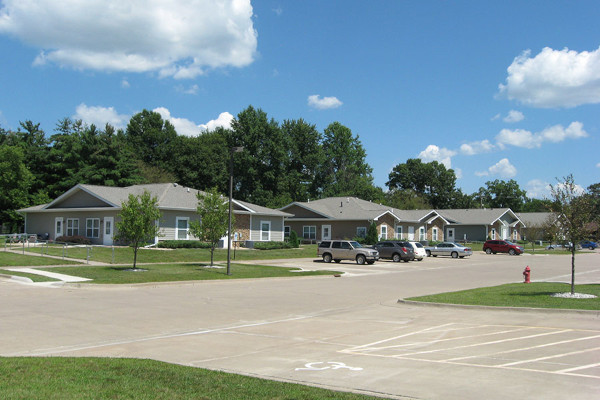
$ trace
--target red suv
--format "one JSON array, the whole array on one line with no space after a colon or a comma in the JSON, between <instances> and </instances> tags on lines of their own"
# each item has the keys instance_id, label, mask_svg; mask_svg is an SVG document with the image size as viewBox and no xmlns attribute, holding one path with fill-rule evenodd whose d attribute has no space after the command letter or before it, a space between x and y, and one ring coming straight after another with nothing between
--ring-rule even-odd
<instances>
[{"instance_id":1,"label":"red suv","mask_svg":"<svg viewBox=\"0 0 600 400\"><path fill-rule=\"evenodd\" d=\"M506 240L487 240L483 246L483 250L488 254L495 254L499 252L502 253L507 253L511 255L519 255L523 253L524 249L523 247Z\"/></svg>"}]
</instances>

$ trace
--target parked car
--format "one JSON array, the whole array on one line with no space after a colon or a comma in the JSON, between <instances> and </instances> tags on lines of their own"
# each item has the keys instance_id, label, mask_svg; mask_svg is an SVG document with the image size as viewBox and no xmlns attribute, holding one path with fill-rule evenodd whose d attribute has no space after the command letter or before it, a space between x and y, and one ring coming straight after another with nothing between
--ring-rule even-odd
<instances>
[{"instance_id":1,"label":"parked car","mask_svg":"<svg viewBox=\"0 0 600 400\"><path fill-rule=\"evenodd\" d=\"M569 242L570 243L560 244L551 244L546 247L546 250L556 250L554 249L563 250L567 250L571 248L571 243Z\"/></svg>"},{"instance_id":2,"label":"parked car","mask_svg":"<svg viewBox=\"0 0 600 400\"><path fill-rule=\"evenodd\" d=\"M374 247L379 253L379 257L382 258L390 259L396 262L402 261L407 262L411 261L415 259L415 255L411 245L407 242L395 241L384 241L377 243Z\"/></svg>"},{"instance_id":3,"label":"parked car","mask_svg":"<svg viewBox=\"0 0 600 400\"><path fill-rule=\"evenodd\" d=\"M584 241L580 242L580 246L583 248L588 248L591 250L593 250L598 247L598 243L594 242L587 240L588 241Z\"/></svg>"},{"instance_id":4,"label":"parked car","mask_svg":"<svg viewBox=\"0 0 600 400\"><path fill-rule=\"evenodd\" d=\"M472 249L453 242L442 242L435 246L425 248L427 256L431 256L436 257L439 255L450 256L453 258L463 257L472 255Z\"/></svg>"},{"instance_id":5,"label":"parked car","mask_svg":"<svg viewBox=\"0 0 600 400\"><path fill-rule=\"evenodd\" d=\"M359 243L355 241L343 240L332 240L328 241L323 241L319 244L317 254L327 263L331 262L332 260L338 263L342 260L355 260L357 264L361 265L367 263L372 264L379 259L379 255L378 251L373 249L364 247Z\"/></svg>"},{"instance_id":6,"label":"parked car","mask_svg":"<svg viewBox=\"0 0 600 400\"><path fill-rule=\"evenodd\" d=\"M425 248L420 242L411 241L407 242L411 245L415 254L415 259L418 261L422 261L425 256L426 258L427 254Z\"/></svg>"},{"instance_id":7,"label":"parked car","mask_svg":"<svg viewBox=\"0 0 600 400\"><path fill-rule=\"evenodd\" d=\"M483 246L483 250L486 254L507 253L511 255L519 255L523 253L525 249L521 246L506 240L487 240Z\"/></svg>"}]
</instances>

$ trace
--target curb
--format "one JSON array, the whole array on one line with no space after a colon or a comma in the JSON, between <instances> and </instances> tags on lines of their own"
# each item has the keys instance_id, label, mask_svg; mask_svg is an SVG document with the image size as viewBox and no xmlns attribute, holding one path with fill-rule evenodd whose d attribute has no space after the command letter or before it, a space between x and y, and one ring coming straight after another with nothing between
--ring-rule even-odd
<instances>
[{"instance_id":1,"label":"curb","mask_svg":"<svg viewBox=\"0 0 600 400\"><path fill-rule=\"evenodd\" d=\"M424 302L414 301L410 300L398 299L397 303L414 306L427 307L462 309L505 311L530 312L556 314L577 314L595 316L600 316L600 310L589 310L567 309L541 308L512 307L490 306L473 305L453 304L444 303Z\"/></svg>"}]
</instances>

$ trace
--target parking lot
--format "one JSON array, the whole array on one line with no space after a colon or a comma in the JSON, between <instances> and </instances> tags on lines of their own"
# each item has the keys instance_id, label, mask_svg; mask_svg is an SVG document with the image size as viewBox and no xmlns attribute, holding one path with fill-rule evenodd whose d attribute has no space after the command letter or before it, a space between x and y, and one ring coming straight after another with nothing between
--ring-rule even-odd
<instances>
[{"instance_id":1,"label":"parking lot","mask_svg":"<svg viewBox=\"0 0 600 400\"><path fill-rule=\"evenodd\" d=\"M532 267L532 281L570 281L570 256L489 256L478 253L467 259L433 258L408 263L378 262L372 266L361 266L348 262L326 264L317 260L294 260L259 262L308 269L334 269L345 273L340 277L318 277L124 286L66 285L58 289L0 281L0 321L0 356L98 356L150 358L175 363L394 398L475 399L537 398L542 399L593 399L600 391L600 312L519 311L422 306L397 303L400 298L521 281L524 266ZM592 252L577 256L577 283L600 283L600 253Z\"/></svg>"}]
</instances>

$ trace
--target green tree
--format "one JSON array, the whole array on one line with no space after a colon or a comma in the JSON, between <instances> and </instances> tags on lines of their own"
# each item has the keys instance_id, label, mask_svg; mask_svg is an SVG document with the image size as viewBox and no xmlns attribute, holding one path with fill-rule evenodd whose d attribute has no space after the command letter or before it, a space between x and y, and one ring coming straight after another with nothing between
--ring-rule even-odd
<instances>
[{"instance_id":1,"label":"green tree","mask_svg":"<svg viewBox=\"0 0 600 400\"><path fill-rule=\"evenodd\" d=\"M390 173L388 182L386 184L390 190L405 190L409 189L419 195L424 197L431 206L433 208L441 209L453 207L452 200L456 193L455 182L456 184L456 176L453 169L448 169L442 164L435 161L424 163L419 159L408 159L406 163L396 165Z\"/></svg>"},{"instance_id":2,"label":"green tree","mask_svg":"<svg viewBox=\"0 0 600 400\"><path fill-rule=\"evenodd\" d=\"M18 224L22 222L22 216L17 213L16 210L27 206L29 202L28 199L28 193L34 178L25 165L25 159L22 148L16 146L0 145L0 225L4 224L8 224L11 231L16 232Z\"/></svg>"},{"instance_id":3,"label":"green tree","mask_svg":"<svg viewBox=\"0 0 600 400\"><path fill-rule=\"evenodd\" d=\"M227 200L220 195L217 188L213 188L206 192L198 192L197 196L198 200L197 212L200 217L200 221L192 221L190 224L190 231L192 235L210 244L211 254L211 260L210 265L213 266L214 254L214 250L221 239L228 234L229 210L229 204ZM232 216L232 226L234 225L233 214Z\"/></svg>"},{"instance_id":4,"label":"green tree","mask_svg":"<svg viewBox=\"0 0 600 400\"><path fill-rule=\"evenodd\" d=\"M550 208L551 200L546 199L527 198L520 211L523 212L547 212Z\"/></svg>"},{"instance_id":5,"label":"green tree","mask_svg":"<svg viewBox=\"0 0 600 400\"><path fill-rule=\"evenodd\" d=\"M139 247L159 236L159 227L156 222L161 218L161 213L158 207L158 199L152 196L146 189L143 194L135 196L130 194L127 201L122 203L122 209L118 216L120 220L116 223L117 233L114 240L124 241L133 247L134 254L133 269L136 270L137 256Z\"/></svg>"},{"instance_id":6,"label":"green tree","mask_svg":"<svg viewBox=\"0 0 600 400\"><path fill-rule=\"evenodd\" d=\"M378 241L378 236L376 224L373 220L367 229L367 231L365 239L365 243L369 245L373 245L377 243Z\"/></svg>"},{"instance_id":7,"label":"green tree","mask_svg":"<svg viewBox=\"0 0 600 400\"><path fill-rule=\"evenodd\" d=\"M525 190L521 190L517 182L512 179L508 181L499 180L489 181L485 183L486 187L480 189L477 195L477 200L486 207L491 208L509 208L516 212L520 212L527 199Z\"/></svg>"},{"instance_id":8,"label":"green tree","mask_svg":"<svg viewBox=\"0 0 600 400\"><path fill-rule=\"evenodd\" d=\"M416 193L413 189L396 189L388 191L385 195L385 204L394 208L407 210L422 209L427 209L431 207L424 195Z\"/></svg>"},{"instance_id":9,"label":"green tree","mask_svg":"<svg viewBox=\"0 0 600 400\"><path fill-rule=\"evenodd\" d=\"M591 224L593 220L593 205L586 193L576 184L572 173L554 185L550 185L552 202L551 209L555 214L558 222L557 225L560 235L571 243L571 294L575 294L575 260L576 246L579 242L587 237L592 229Z\"/></svg>"},{"instance_id":10,"label":"green tree","mask_svg":"<svg viewBox=\"0 0 600 400\"><path fill-rule=\"evenodd\" d=\"M234 197L260 205L270 207L279 207L289 203L291 199L286 189L286 166L288 162L287 146L277 122L273 119L269 119L266 113L260 109L250 106L238 114L232 122L232 127L228 142L227 153L229 157L229 147L244 147L243 151L234 155L234 176L237 183L234 188Z\"/></svg>"},{"instance_id":11,"label":"green tree","mask_svg":"<svg viewBox=\"0 0 600 400\"><path fill-rule=\"evenodd\" d=\"M324 159L321 169L323 189L322 193L323 197L354 196L367 200L374 200L383 197L383 191L379 188L375 187L373 183L372 169L366 161L366 152L361 143L358 135L354 136L351 130L338 122L333 122L324 131L323 147Z\"/></svg>"},{"instance_id":12,"label":"green tree","mask_svg":"<svg viewBox=\"0 0 600 400\"><path fill-rule=\"evenodd\" d=\"M288 241L292 247L297 248L299 247L299 241L297 233L293 230L292 231L291 229L290 234Z\"/></svg>"}]
</instances>

